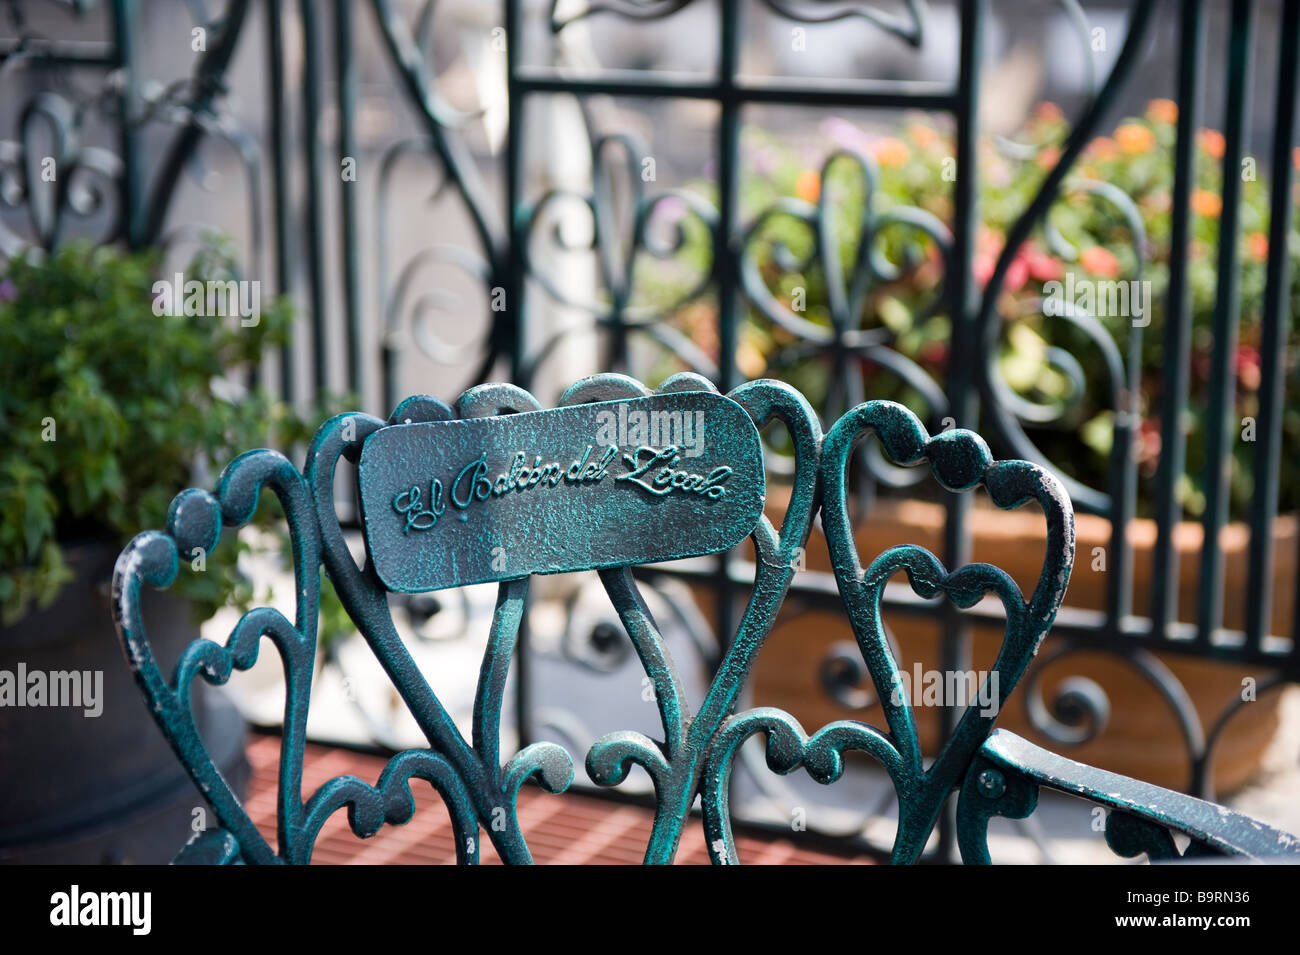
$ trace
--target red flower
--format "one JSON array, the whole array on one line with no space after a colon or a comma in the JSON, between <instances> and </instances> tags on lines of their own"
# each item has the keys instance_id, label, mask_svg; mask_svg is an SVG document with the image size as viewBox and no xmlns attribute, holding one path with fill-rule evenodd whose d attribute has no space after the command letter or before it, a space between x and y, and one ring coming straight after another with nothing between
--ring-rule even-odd
<instances>
[{"instance_id":1,"label":"red flower","mask_svg":"<svg viewBox=\"0 0 1300 955\"><path fill-rule=\"evenodd\" d=\"M1060 264L1031 245L1023 245L1007 267L1002 284L1002 290L1013 293L1022 289L1031 277L1041 281L1062 275L1063 271ZM978 244L981 248L974 257L972 264L972 273L981 287L986 286L992 277L1002 250L1000 238L994 248L994 243L981 240Z\"/></svg>"},{"instance_id":2,"label":"red flower","mask_svg":"<svg viewBox=\"0 0 1300 955\"><path fill-rule=\"evenodd\" d=\"M931 340L922 345L919 351L919 356L922 361L934 365L943 365L946 361L948 354L948 347L946 343L940 340Z\"/></svg>"},{"instance_id":3,"label":"red flower","mask_svg":"<svg viewBox=\"0 0 1300 955\"><path fill-rule=\"evenodd\" d=\"M1136 439L1136 452L1137 462L1145 475L1149 476L1155 473L1162 448L1162 441L1159 423L1155 418L1148 418L1141 421Z\"/></svg>"},{"instance_id":4,"label":"red flower","mask_svg":"<svg viewBox=\"0 0 1300 955\"><path fill-rule=\"evenodd\" d=\"M1017 292L1025 285L1029 277L1029 268L1022 251L1012 261L1006 271L1003 284L1003 290L1010 292Z\"/></svg>"},{"instance_id":5,"label":"red flower","mask_svg":"<svg viewBox=\"0 0 1300 955\"><path fill-rule=\"evenodd\" d=\"M1033 244L1028 244L1021 250L1021 256L1027 265L1030 277L1036 281L1043 282L1063 279L1065 271L1063 263L1058 259L1045 252L1042 248Z\"/></svg>"},{"instance_id":6,"label":"red flower","mask_svg":"<svg viewBox=\"0 0 1300 955\"><path fill-rule=\"evenodd\" d=\"M1257 349L1248 345L1239 345L1235 357L1235 365L1237 377L1241 384L1246 390L1255 391L1259 388L1261 377L1260 355Z\"/></svg>"},{"instance_id":7,"label":"red flower","mask_svg":"<svg viewBox=\"0 0 1300 955\"><path fill-rule=\"evenodd\" d=\"M994 229L981 225L977 233L976 242L976 249L972 262L972 273L980 287L984 287L992 277L1006 238Z\"/></svg>"}]
</instances>

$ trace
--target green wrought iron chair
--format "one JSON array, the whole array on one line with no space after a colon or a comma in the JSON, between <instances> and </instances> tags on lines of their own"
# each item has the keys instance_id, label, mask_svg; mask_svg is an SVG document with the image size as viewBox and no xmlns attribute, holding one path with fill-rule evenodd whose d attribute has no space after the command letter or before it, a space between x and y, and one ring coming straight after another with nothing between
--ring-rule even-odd
<instances>
[{"instance_id":1,"label":"green wrought iron chair","mask_svg":"<svg viewBox=\"0 0 1300 955\"><path fill-rule=\"evenodd\" d=\"M165 530L140 533L119 556L113 582L114 616L128 661L160 727L219 821L182 850L178 862L308 863L324 820L342 807L360 838L413 818L412 779L431 783L448 807L461 863L477 863L482 832L508 864L532 861L514 812L518 791L531 778L553 794L570 787L573 760L557 743L535 742L504 760L499 750L502 704L531 575L596 570L655 691L663 738L622 730L598 739L586 755L586 772L597 785L615 786L639 765L653 781L657 803L645 862L671 863L698 795L706 839L714 863L738 863L728 797L734 762L744 741L762 733L769 766L782 775L802 769L823 785L840 779L848 751L864 752L885 768L900 807L892 861L915 863L955 791L959 850L965 862L989 863L988 821L1029 816L1043 787L1082 797L1108 809L1106 841L1119 855L1164 859L1205 855L1264 857L1300 854L1300 840L1219 806L1073 762L993 727L997 717L1052 625L1067 587L1074 558L1074 517L1068 496L1051 472L1022 460L996 462L978 434L955 428L930 437L914 414L894 403L868 400L842 417L827 434L802 394L777 380L748 381L724 397L698 374L675 375L655 393L625 375L604 374L577 382L550 411L518 386L494 383L467 390L452 407L429 397L408 398L384 421L360 413L333 417L317 431L301 472L278 452L251 450L228 465L214 494L191 489L174 498ZM1007 573L984 563L949 569L921 546L894 546L863 566L851 533L846 472L858 440L871 433L897 466L928 464L937 482L952 492L983 488L1000 509L1036 502L1047 525L1047 553L1037 584L1027 598ZM777 619L816 514L821 513L841 601L884 709L886 728L843 719L809 733L788 713L767 707L737 711L750 667ZM322 567L429 743L393 756L375 783L344 775L304 794L302 771ZM291 526L297 603L294 621L267 607L244 614L224 645L204 639L188 647L170 678L159 670L141 615L143 584L166 588L178 573L178 555L212 547L252 518L263 488L277 496ZM901 570L917 595L968 608L990 596L1005 607L1005 636L991 673L998 707L969 706L933 761L923 759L912 708L880 619L883 588ZM698 712L690 714L670 656L632 576L632 566L725 552L750 538L757 570L747 606ZM255 663L265 636L282 656L286 683L276 847L262 837L205 750L189 708L191 685L198 676L216 685ZM389 611L388 594L422 592L491 580L500 587L475 698L472 739L464 738L403 645ZM779 530L763 514L766 486L759 429L778 419L790 432L795 461L791 499ZM335 470L341 456L356 464L367 556L363 567L353 561L335 507ZM703 446L650 439L626 422L702 422ZM1190 837L1181 854L1172 833Z\"/></svg>"}]
</instances>

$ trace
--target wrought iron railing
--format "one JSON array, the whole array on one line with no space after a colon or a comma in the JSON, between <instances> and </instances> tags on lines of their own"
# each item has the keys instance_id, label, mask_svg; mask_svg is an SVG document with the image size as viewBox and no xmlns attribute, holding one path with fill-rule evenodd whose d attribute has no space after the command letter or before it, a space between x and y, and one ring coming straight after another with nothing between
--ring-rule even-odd
<instances>
[{"instance_id":1,"label":"wrought iron railing","mask_svg":"<svg viewBox=\"0 0 1300 955\"><path fill-rule=\"evenodd\" d=\"M1044 415L1000 380L1001 294L1019 249L1047 220L1086 146L1140 75L1158 13L1177 23L1177 118L1159 434L1161 450L1152 499L1156 525L1148 616L1134 612L1134 556L1127 530L1138 512L1137 432L1142 328L1135 324L1120 342L1087 313L1064 315L1097 350L1109 371L1114 425L1105 486L1091 487L1061 475L1078 511L1104 517L1110 528L1104 608L1063 608L1052 632L1062 639L1052 659L1100 649L1139 671L1169 704L1187 743L1193 791L1209 796L1215 744L1245 701L1233 700L1211 726L1203 726L1185 690L1154 654L1164 651L1261 668L1260 693L1300 679L1300 600L1290 627L1274 633L1274 537L1284 445L1283 398L1296 373L1287 340L1293 321L1294 170L1300 0L1269 10L1277 37L1256 35L1261 3L1228 0L1222 169L1237 170L1247 156L1256 46L1276 42L1277 70L1266 170L1271 178L1245 593L1227 593L1221 532L1227 523L1238 310L1239 242L1220 241L1208 380L1205 492L1196 615L1180 620L1176 531L1185 514L1178 489L1188 469L1184 412L1189 404L1192 330L1188 271L1196 147L1206 83L1208 3L1132 0L1120 51L1083 106L1028 206L1019 214L982 288L972 271L978 225L979 113L989 3L958 0L959 56L952 81L756 79L742 69L745 14L760 7L795 24L858 19L916 49L927 41L928 4L911 0L889 15L870 5L718 0L713 71L692 76L531 60L524 41L535 4L506 0L475 26L499 46L507 115L500 168L470 141L465 115L448 101L435 68L435 3L412 9L391 0L230 1L216 16L194 3L194 62L186 78L161 86L140 37L151 6L137 1L6 4L0 75L13 136L0 142L5 253L58 245L88 222L98 241L165 245L186 223L176 221L183 174L209 139L235 148L250 212L248 270L276 290L298 296L304 313L295 342L264 375L291 398L345 387L385 414L403 394L404 358L413 345L444 368L439 394L502 375L535 390L549 362L597 331L603 370L634 371L637 343L651 343L726 391L738 385L738 332L748 314L783 330L791 343L769 362L820 360L830 369L822 417L828 423L870 394L860 369L881 367L913 387L927 425L979 428L999 452L1055 468L1030 436ZM923 110L952 117L955 148L949 222L918 209L864 207L860 253L846 272L828 225L829 189L814 202L787 200L748 219L741 205L741 135L747 109L758 104L827 109ZM532 189L536 103L554 97L695 100L715 107L715 201L691 189L659 189L635 173L650 153L630 134L588 131L592 179L587 193ZM875 237L901 231L939 252L944 270L941 307L951 319L950 361L942 381L908 357L866 313L867 294L909 266L875 254ZM775 216L801 223L812 238L813 257L798 266L821 270L829 290L829 323L811 322L773 294L756 266L764 223ZM665 204L676 204L708 240L709 267L681 294L655 306L636 300L637 256L673 254L653 228ZM455 198L468 246L439 240L396 251L392 236L410 203L396 170L411 158L428 162L427 182ZM467 347L445 343L430 317L444 303L419 276L433 262L463 270L483 289L486 330ZM537 247L565 203L590 217L596 289L567 287ZM359 144L358 120L366 37L378 43L385 95L395 95L414 128L376 148ZM901 614L943 615L942 670L969 670L972 621L997 619L997 609L960 613L890 591L883 606ZM547 4L553 38L598 18L668 22L703 2L618 0L569 14L568 4ZM753 566L735 554L686 574L716 587L717 658L736 629L735 600L753 583ZM1062 694L1033 718L1058 743L1088 738L1056 727L1094 725L1106 701L1093 690ZM239 56L259 72L266 127L254 133L236 124L226 99ZM969 563L972 547L970 496L945 494L942 558L949 567ZM676 308L703 298L716 304L714 353L693 341L670 320ZM1116 187L1074 179L1070 183L1129 223L1141 270L1144 245L1133 202ZM866 449L855 456L861 499L911 481ZM834 604L834 582L809 573L797 575L789 592L794 608ZM631 167L631 235L618 236L613 161ZM1239 234L1242 176L1223 176L1221 235ZM835 154L826 163L853 167L869 197L879 172L869 157ZM519 673L522 735L529 737L526 653ZM559 307L585 315L577 326L555 328L546 317ZM1225 600L1244 603L1244 628L1224 627ZM1072 0L1059 3L1087 43L1086 13ZM50 155L62 171L55 183L42 182L40 160ZM951 853L954 829L944 821L938 852ZM955 710L943 713L942 739L954 732ZM1058 354L1064 373L1078 361ZM63 28L91 39L65 40Z\"/></svg>"}]
</instances>

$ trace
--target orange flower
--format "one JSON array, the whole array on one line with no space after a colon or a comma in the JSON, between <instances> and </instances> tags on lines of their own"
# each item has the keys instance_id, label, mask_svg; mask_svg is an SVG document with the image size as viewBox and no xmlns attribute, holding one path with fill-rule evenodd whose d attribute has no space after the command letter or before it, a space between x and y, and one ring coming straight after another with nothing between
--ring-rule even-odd
<instances>
[{"instance_id":1,"label":"orange flower","mask_svg":"<svg viewBox=\"0 0 1300 955\"><path fill-rule=\"evenodd\" d=\"M819 198L821 188L820 175L816 170L808 169L801 171L796 179L794 190L797 197L814 204Z\"/></svg>"},{"instance_id":2,"label":"orange flower","mask_svg":"<svg viewBox=\"0 0 1300 955\"><path fill-rule=\"evenodd\" d=\"M716 359L720 349L720 342L715 314L707 304L698 302L683 308L679 314L683 329L695 344L707 354Z\"/></svg>"},{"instance_id":3,"label":"orange flower","mask_svg":"<svg viewBox=\"0 0 1300 955\"><path fill-rule=\"evenodd\" d=\"M1215 159L1221 159L1225 153L1226 143L1223 134L1216 130L1208 129L1199 130L1198 138L1201 148Z\"/></svg>"},{"instance_id":4,"label":"orange flower","mask_svg":"<svg viewBox=\"0 0 1300 955\"><path fill-rule=\"evenodd\" d=\"M1207 190L1197 189L1192 196L1191 203L1193 211L1198 215L1208 218L1218 218L1222 210L1222 200L1220 196Z\"/></svg>"},{"instance_id":5,"label":"orange flower","mask_svg":"<svg viewBox=\"0 0 1300 955\"><path fill-rule=\"evenodd\" d=\"M1040 150L1035 160L1041 168L1051 170L1059 163L1061 155L1060 149L1056 145L1051 145Z\"/></svg>"},{"instance_id":6,"label":"orange flower","mask_svg":"<svg viewBox=\"0 0 1300 955\"><path fill-rule=\"evenodd\" d=\"M1080 265L1090 273L1111 278L1118 276L1120 269L1119 262L1113 254L1101 246L1091 246L1083 251L1079 258Z\"/></svg>"},{"instance_id":7,"label":"orange flower","mask_svg":"<svg viewBox=\"0 0 1300 955\"><path fill-rule=\"evenodd\" d=\"M1178 115L1178 105L1170 99L1152 99L1148 105L1146 116L1153 122L1168 125L1176 123Z\"/></svg>"},{"instance_id":8,"label":"orange flower","mask_svg":"<svg viewBox=\"0 0 1300 955\"><path fill-rule=\"evenodd\" d=\"M888 137L879 140L873 144L871 151L873 156L880 165L887 167L894 167L904 165L912 155L907 145L900 140L892 137Z\"/></svg>"},{"instance_id":9,"label":"orange flower","mask_svg":"<svg viewBox=\"0 0 1300 955\"><path fill-rule=\"evenodd\" d=\"M977 251L989 254L996 258L1001 252L1005 239L1001 233L987 225L981 224L978 230L976 240Z\"/></svg>"},{"instance_id":10,"label":"orange flower","mask_svg":"<svg viewBox=\"0 0 1300 955\"><path fill-rule=\"evenodd\" d=\"M1123 152L1132 154L1147 152L1153 149L1156 143L1155 137L1151 130L1144 125L1129 123L1120 126L1115 131L1114 138L1119 147Z\"/></svg>"},{"instance_id":11,"label":"orange flower","mask_svg":"<svg viewBox=\"0 0 1300 955\"><path fill-rule=\"evenodd\" d=\"M1248 249L1251 255L1256 259L1262 261L1266 260L1268 255L1269 244L1267 236L1262 232L1253 232L1247 238Z\"/></svg>"},{"instance_id":12,"label":"orange flower","mask_svg":"<svg viewBox=\"0 0 1300 955\"><path fill-rule=\"evenodd\" d=\"M914 123L908 128L908 133L913 142L922 150L928 150L940 141L940 135L932 128L920 123Z\"/></svg>"},{"instance_id":13,"label":"orange flower","mask_svg":"<svg viewBox=\"0 0 1300 955\"><path fill-rule=\"evenodd\" d=\"M1088 147L1088 152L1098 159L1105 160L1113 158L1117 154L1118 148L1115 140L1109 137L1098 137L1091 142Z\"/></svg>"},{"instance_id":14,"label":"orange flower","mask_svg":"<svg viewBox=\"0 0 1300 955\"><path fill-rule=\"evenodd\" d=\"M1035 113L1035 118L1041 122L1054 123L1058 123L1064 120L1064 114L1060 107L1049 101L1044 101L1037 106Z\"/></svg>"},{"instance_id":15,"label":"orange flower","mask_svg":"<svg viewBox=\"0 0 1300 955\"><path fill-rule=\"evenodd\" d=\"M767 368L767 362L762 352L753 341L747 338L743 338L737 345L736 358L737 368L748 378L753 379L762 377Z\"/></svg>"}]
</instances>

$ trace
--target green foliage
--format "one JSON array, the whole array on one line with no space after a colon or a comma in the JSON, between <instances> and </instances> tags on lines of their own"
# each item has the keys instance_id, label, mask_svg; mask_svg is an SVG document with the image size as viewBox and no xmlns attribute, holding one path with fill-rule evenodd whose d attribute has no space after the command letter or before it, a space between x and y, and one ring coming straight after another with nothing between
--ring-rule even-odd
<instances>
[{"instance_id":1,"label":"green foliage","mask_svg":"<svg viewBox=\"0 0 1300 955\"><path fill-rule=\"evenodd\" d=\"M0 419L5 442L0 452L0 615L6 624L15 622L33 605L48 606L71 575L62 555L65 543L109 539L122 546L139 531L164 525L171 497L189 485L211 485L220 469L240 452L263 445L289 449L307 440L320 414L300 415L259 388L245 389L241 383L267 349L286 342L293 313L286 298L262 302L258 322L245 326L238 317L155 314L154 284L161 257L155 252L127 253L115 248L72 244L50 255L12 259L0 281ZM198 618L205 619L227 602L246 608L254 593L236 563L248 545L231 537L200 563L183 559L175 589L192 600ZM199 281L236 279L228 250L210 239L184 274ZM259 510L260 523L282 528L279 505L268 491Z\"/></svg>"},{"instance_id":2,"label":"green foliage","mask_svg":"<svg viewBox=\"0 0 1300 955\"><path fill-rule=\"evenodd\" d=\"M1144 260L1142 279L1150 282L1149 323L1143 331L1139 401L1139 508L1149 514L1160 449L1160 404L1163 385L1165 302L1168 289L1176 104L1156 99L1141 117L1125 119L1111 135L1091 141L1065 181L1062 195L1049 212L1050 231L1039 228L1012 259L996 308L1004 321L997 358L999 376L1019 396L1056 412L1051 421L1026 425L1027 434L1054 466L1091 487L1106 488L1114 417L1111 380L1096 344L1066 322L1043 313L1044 284L1072 274L1077 283L1135 279L1140 251ZM906 206L923 210L952 225L952 133L923 116L907 119L888 136L873 135L840 118L826 120L818 137L797 142L753 128L744 131L742 209L747 220L789 198L823 206L829 218L843 272L849 276L858 250L864 190L853 163L838 160L823 174L824 159L837 149L871 156L878 167L877 212ZM1193 517L1202 513L1213 310L1218 288L1216 261L1221 211L1223 136L1203 129L1198 139L1188 260L1192 338L1186 479L1178 489L1183 507ZM916 230L895 227L878 234L874 248L904 274L875 285L852 324L888 332L892 347L943 383L949 361L950 317L942 297L945 272L932 241ZM988 141L980 143L979 221L971 270L980 288L989 281L1009 231L1058 159L1070 127L1059 109L1045 102L1016 139L1027 147L1010 156ZM1258 351L1266 271L1269 185L1261 168L1243 177L1240 228L1239 342L1230 360L1237 376L1233 422L1257 415L1262 356ZM792 215L771 217L750 248L768 290L789 308L797 288L807 297L800 318L828 326L830 296L811 230ZM816 403L825 395L832 366L820 357L787 364L779 360L796 338L751 307L739 331L736 364L746 377L773 375L797 385ZM1300 509L1300 458L1286 450L1300 446L1300 388L1285 389L1280 508ZM863 361L859 366L867 397L894 399L926 412L923 396L889 371ZM1233 440L1230 513L1243 517L1252 493L1253 442ZM712 303L693 303L674 316L678 326L716 356L716 310ZM1143 247L1116 205L1095 193L1089 183L1110 184L1132 199L1146 234ZM1291 265L1290 314L1300 314L1300 212L1288 235ZM1096 315L1123 354L1133 330L1131 314ZM1293 323L1287 341L1283 375L1293 380L1300 343ZM1078 361L1082 387L1054 360L1059 349ZM691 243L682 254L706 262L704 243Z\"/></svg>"}]
</instances>

